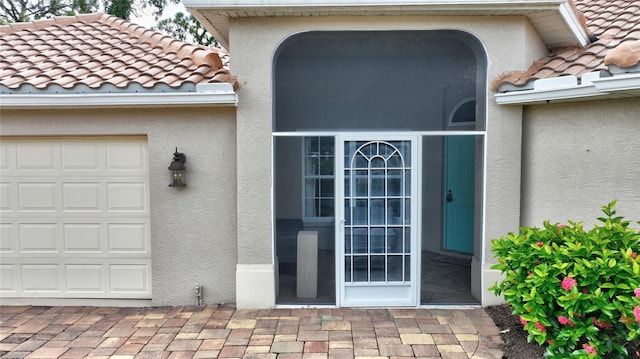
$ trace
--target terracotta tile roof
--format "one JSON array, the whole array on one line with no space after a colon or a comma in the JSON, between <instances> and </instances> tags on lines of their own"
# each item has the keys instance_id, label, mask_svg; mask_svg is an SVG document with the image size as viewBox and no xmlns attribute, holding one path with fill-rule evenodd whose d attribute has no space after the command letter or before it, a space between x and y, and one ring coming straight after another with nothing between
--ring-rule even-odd
<instances>
[{"instance_id":1,"label":"terracotta tile roof","mask_svg":"<svg viewBox=\"0 0 640 359\"><path fill-rule=\"evenodd\" d=\"M197 83L226 82L237 85L228 68L229 54L224 50L185 43L170 37L112 16L99 13L49 19L0 26L0 93L43 91L52 92L76 93L111 90L114 86L118 91L192 91Z\"/></svg>"},{"instance_id":2,"label":"terracotta tile roof","mask_svg":"<svg viewBox=\"0 0 640 359\"><path fill-rule=\"evenodd\" d=\"M552 49L547 56L535 62L527 71L505 74L495 81L496 84L512 84L518 86L525 86L533 80L556 77L566 75L574 75L578 77L586 73L599 71L612 72L608 65L615 65L621 68L627 68L634 67L640 63L640 1L630 0L574 0L576 8L584 15L588 31L594 41L584 47Z\"/></svg>"}]
</instances>

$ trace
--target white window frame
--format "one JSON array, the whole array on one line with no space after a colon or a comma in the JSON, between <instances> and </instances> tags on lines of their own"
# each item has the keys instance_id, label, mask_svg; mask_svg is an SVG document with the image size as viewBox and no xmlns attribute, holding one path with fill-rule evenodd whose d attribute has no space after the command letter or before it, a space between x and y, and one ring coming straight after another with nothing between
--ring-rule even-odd
<instances>
[{"instance_id":1,"label":"white window frame","mask_svg":"<svg viewBox=\"0 0 640 359\"><path fill-rule=\"evenodd\" d=\"M332 223L335 219L336 191L335 187L336 183L336 175L335 171L336 151L335 144L336 142L335 135L328 134L326 135L314 135L301 137L301 144L302 148L301 153L302 158L301 175L301 186L302 194L301 198L302 202L302 218L303 222ZM324 138L332 138L334 146L332 155L334 163L332 175L324 175L320 174L316 175L307 175L306 170L306 162L308 157L306 151L306 139L314 137L319 139ZM334 189L332 197L319 197L322 202L324 200L329 201L332 199L334 205L333 214L332 216L307 216L307 209L306 180L308 179L316 179L320 180L327 179L332 179ZM320 142L317 143L320 147Z\"/></svg>"}]
</instances>

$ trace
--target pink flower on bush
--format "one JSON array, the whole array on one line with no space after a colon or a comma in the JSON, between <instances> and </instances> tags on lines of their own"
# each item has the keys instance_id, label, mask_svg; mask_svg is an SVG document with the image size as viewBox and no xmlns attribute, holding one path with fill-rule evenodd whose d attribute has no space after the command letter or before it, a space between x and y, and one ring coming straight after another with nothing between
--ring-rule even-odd
<instances>
[{"instance_id":1,"label":"pink flower on bush","mask_svg":"<svg viewBox=\"0 0 640 359\"><path fill-rule=\"evenodd\" d=\"M561 225L557 225L559 226L556 228L561 229L567 226L563 224L559 224Z\"/></svg>"},{"instance_id":2,"label":"pink flower on bush","mask_svg":"<svg viewBox=\"0 0 640 359\"><path fill-rule=\"evenodd\" d=\"M544 246L544 242L540 241L537 241L536 244L538 247L542 247Z\"/></svg>"},{"instance_id":3,"label":"pink flower on bush","mask_svg":"<svg viewBox=\"0 0 640 359\"><path fill-rule=\"evenodd\" d=\"M634 291L635 296L638 298L640 298L640 288L636 288Z\"/></svg>"},{"instance_id":4,"label":"pink flower on bush","mask_svg":"<svg viewBox=\"0 0 640 359\"><path fill-rule=\"evenodd\" d=\"M632 258L635 259L637 258L638 254L639 253L633 252L631 255Z\"/></svg>"},{"instance_id":5,"label":"pink flower on bush","mask_svg":"<svg viewBox=\"0 0 640 359\"><path fill-rule=\"evenodd\" d=\"M536 329L537 327L540 331L545 332L546 332L546 327L539 322L537 322L535 323ZM639 312L640 314L640 311Z\"/></svg>"},{"instance_id":6,"label":"pink flower on bush","mask_svg":"<svg viewBox=\"0 0 640 359\"><path fill-rule=\"evenodd\" d=\"M562 281L561 286L562 284L562 288L568 291L574 286L577 286L577 281L571 277L565 277Z\"/></svg>"},{"instance_id":7,"label":"pink flower on bush","mask_svg":"<svg viewBox=\"0 0 640 359\"><path fill-rule=\"evenodd\" d=\"M558 320L561 324L566 325L574 326L574 323L568 318L564 316L558 316Z\"/></svg>"},{"instance_id":8,"label":"pink flower on bush","mask_svg":"<svg viewBox=\"0 0 640 359\"><path fill-rule=\"evenodd\" d=\"M640 323L640 306L634 306L633 311L636 321Z\"/></svg>"},{"instance_id":9,"label":"pink flower on bush","mask_svg":"<svg viewBox=\"0 0 640 359\"><path fill-rule=\"evenodd\" d=\"M583 348L584 348L587 354L597 354L597 350L589 344L585 343L584 345L583 343Z\"/></svg>"},{"instance_id":10,"label":"pink flower on bush","mask_svg":"<svg viewBox=\"0 0 640 359\"><path fill-rule=\"evenodd\" d=\"M520 319L520 323L524 326L527 326L528 324L528 322L524 319L522 317L518 318Z\"/></svg>"}]
</instances>

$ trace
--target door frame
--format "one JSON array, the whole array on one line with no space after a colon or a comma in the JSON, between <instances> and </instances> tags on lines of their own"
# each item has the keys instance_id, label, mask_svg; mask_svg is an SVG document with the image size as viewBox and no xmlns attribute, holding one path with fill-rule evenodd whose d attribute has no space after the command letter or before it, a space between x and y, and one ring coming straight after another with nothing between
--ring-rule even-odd
<instances>
[{"instance_id":1,"label":"door frame","mask_svg":"<svg viewBox=\"0 0 640 359\"><path fill-rule=\"evenodd\" d=\"M422 180L421 172L422 168L421 156L422 152L422 136L414 132L343 132L335 136L335 167L334 171L336 175L335 186L335 239L336 303L337 307L366 306L420 306L420 292L421 238ZM344 173L345 168L344 161L345 155L344 144L349 141L411 141L411 218L412 222L410 231L411 235L411 255L410 259L411 271L410 300L392 301L375 300L372 298L348 302L345 296L344 252L345 252L344 232L345 212L344 207L345 193L344 182L345 178ZM382 287L382 283L380 286L372 285L371 288Z\"/></svg>"}]
</instances>

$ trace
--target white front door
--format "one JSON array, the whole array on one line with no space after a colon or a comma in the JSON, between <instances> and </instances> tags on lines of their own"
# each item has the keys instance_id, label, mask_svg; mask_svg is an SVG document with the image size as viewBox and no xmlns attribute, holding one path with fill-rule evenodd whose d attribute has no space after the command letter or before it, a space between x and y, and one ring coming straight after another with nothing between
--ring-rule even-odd
<instances>
[{"instance_id":1,"label":"white front door","mask_svg":"<svg viewBox=\"0 0 640 359\"><path fill-rule=\"evenodd\" d=\"M339 136L337 143L338 173L338 242L337 269L341 306L416 306L418 296L418 220L418 136L398 135L369 135L365 136Z\"/></svg>"}]
</instances>

